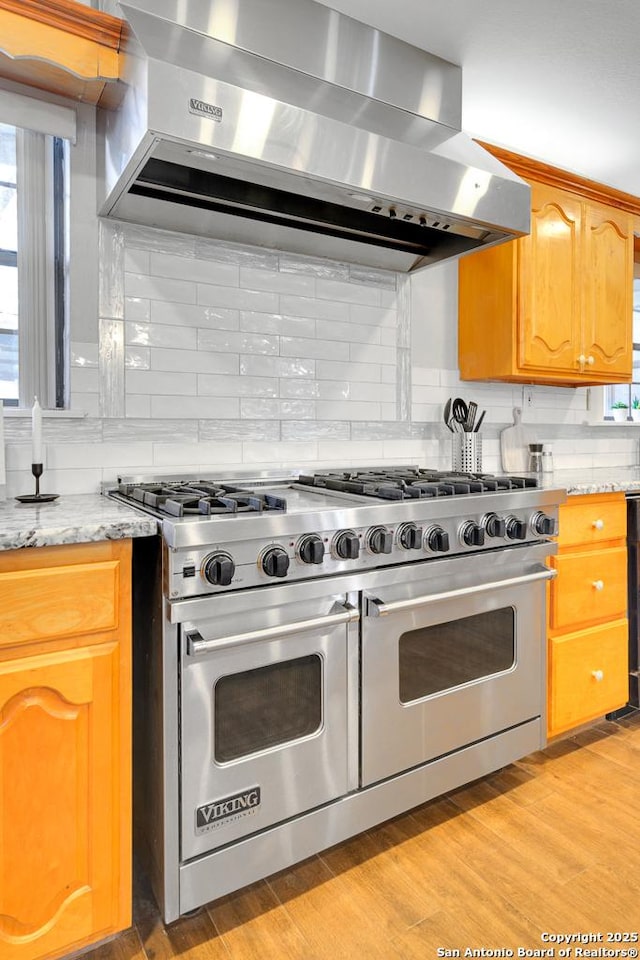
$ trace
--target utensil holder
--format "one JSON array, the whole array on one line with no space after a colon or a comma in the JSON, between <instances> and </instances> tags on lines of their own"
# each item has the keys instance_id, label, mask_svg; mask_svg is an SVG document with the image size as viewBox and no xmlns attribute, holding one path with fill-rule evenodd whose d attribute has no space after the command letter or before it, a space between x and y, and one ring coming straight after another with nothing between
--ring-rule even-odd
<instances>
[{"instance_id":1,"label":"utensil holder","mask_svg":"<svg viewBox=\"0 0 640 960\"><path fill-rule=\"evenodd\" d=\"M454 433L452 437L452 469L457 472L472 473L482 472L482 438L477 432L465 432L463 433Z\"/></svg>"}]
</instances>

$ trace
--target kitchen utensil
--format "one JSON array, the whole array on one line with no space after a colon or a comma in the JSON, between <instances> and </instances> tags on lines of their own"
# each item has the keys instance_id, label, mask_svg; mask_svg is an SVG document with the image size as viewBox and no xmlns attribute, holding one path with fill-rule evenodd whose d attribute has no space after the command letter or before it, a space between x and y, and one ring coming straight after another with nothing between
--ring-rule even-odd
<instances>
[{"instance_id":1,"label":"kitchen utensil","mask_svg":"<svg viewBox=\"0 0 640 960\"><path fill-rule=\"evenodd\" d=\"M461 425L463 430L466 430L465 425L468 415L468 407L464 400L460 398L454 398L452 405L453 418L455 422Z\"/></svg>"},{"instance_id":2,"label":"kitchen utensil","mask_svg":"<svg viewBox=\"0 0 640 960\"><path fill-rule=\"evenodd\" d=\"M465 424L465 430L468 432L473 432L475 420L478 408L475 402L471 401L468 405L468 413L467 418Z\"/></svg>"},{"instance_id":3,"label":"kitchen utensil","mask_svg":"<svg viewBox=\"0 0 640 960\"><path fill-rule=\"evenodd\" d=\"M453 428L451 425L451 410L452 400L450 397L446 402L444 407L443 416L444 422L447 426L450 431L453 432Z\"/></svg>"},{"instance_id":4,"label":"kitchen utensil","mask_svg":"<svg viewBox=\"0 0 640 960\"><path fill-rule=\"evenodd\" d=\"M452 468L455 472L470 473L482 473L482 437L470 431L465 431L452 436Z\"/></svg>"},{"instance_id":5,"label":"kitchen utensil","mask_svg":"<svg viewBox=\"0 0 640 960\"><path fill-rule=\"evenodd\" d=\"M513 408L514 424L501 431L500 438L502 469L507 473L513 473L526 472L528 467L528 451L526 447L524 431L521 421L522 408Z\"/></svg>"},{"instance_id":6,"label":"kitchen utensil","mask_svg":"<svg viewBox=\"0 0 640 960\"><path fill-rule=\"evenodd\" d=\"M474 428L474 432L479 432L482 423L486 414L486 409L482 411L482 412L476 423Z\"/></svg>"}]
</instances>

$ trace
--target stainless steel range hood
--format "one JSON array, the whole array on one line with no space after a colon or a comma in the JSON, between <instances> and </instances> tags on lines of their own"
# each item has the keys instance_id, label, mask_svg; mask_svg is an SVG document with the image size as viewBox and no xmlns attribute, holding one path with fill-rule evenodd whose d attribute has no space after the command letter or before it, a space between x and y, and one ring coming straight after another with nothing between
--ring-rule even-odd
<instances>
[{"instance_id":1,"label":"stainless steel range hood","mask_svg":"<svg viewBox=\"0 0 640 960\"><path fill-rule=\"evenodd\" d=\"M103 215L190 233L343 260L405 272L529 232L529 187L461 131L461 71L458 67L310 0L124 0L110 3L112 11L126 20L124 97L118 110L100 112L105 151L101 176L104 187Z\"/></svg>"}]
</instances>

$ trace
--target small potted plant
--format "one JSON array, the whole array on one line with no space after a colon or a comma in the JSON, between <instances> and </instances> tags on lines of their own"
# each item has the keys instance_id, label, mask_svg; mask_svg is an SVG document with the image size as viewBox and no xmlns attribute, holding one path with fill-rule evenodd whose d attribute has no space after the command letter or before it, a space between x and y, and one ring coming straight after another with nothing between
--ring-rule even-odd
<instances>
[{"instance_id":1,"label":"small potted plant","mask_svg":"<svg viewBox=\"0 0 640 960\"><path fill-rule=\"evenodd\" d=\"M640 397L634 395L631 406L631 414L634 421L640 421Z\"/></svg>"},{"instance_id":2,"label":"small potted plant","mask_svg":"<svg viewBox=\"0 0 640 960\"><path fill-rule=\"evenodd\" d=\"M612 414L615 421L626 421L628 413L628 404L622 401L618 400L612 404Z\"/></svg>"}]
</instances>

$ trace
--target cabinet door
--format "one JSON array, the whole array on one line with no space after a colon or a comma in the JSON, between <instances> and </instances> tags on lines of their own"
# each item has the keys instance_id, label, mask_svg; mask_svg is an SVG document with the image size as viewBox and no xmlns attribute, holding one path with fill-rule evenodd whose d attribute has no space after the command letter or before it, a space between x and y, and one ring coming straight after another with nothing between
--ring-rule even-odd
<instances>
[{"instance_id":1,"label":"cabinet door","mask_svg":"<svg viewBox=\"0 0 640 960\"><path fill-rule=\"evenodd\" d=\"M534 183L532 187L531 234L519 241L518 346L518 367L546 370L552 373L571 373L577 378L579 371L578 357L580 352L581 203L578 198L557 189Z\"/></svg>"},{"instance_id":2,"label":"cabinet door","mask_svg":"<svg viewBox=\"0 0 640 960\"><path fill-rule=\"evenodd\" d=\"M122 672L117 642L0 662L0 956L5 960L30 960L61 955L128 925L130 821L129 816L130 774L119 758L128 754L129 723L123 722L119 692Z\"/></svg>"},{"instance_id":3,"label":"cabinet door","mask_svg":"<svg viewBox=\"0 0 640 960\"><path fill-rule=\"evenodd\" d=\"M600 204L586 204L584 228L585 273L584 328L583 340L587 366L585 372L587 376L595 375L630 380L632 372L632 348L633 224L631 215Z\"/></svg>"},{"instance_id":4,"label":"cabinet door","mask_svg":"<svg viewBox=\"0 0 640 960\"><path fill-rule=\"evenodd\" d=\"M606 625L556 637L550 641L548 735L555 735L619 708L627 702L629 685L628 662L628 622L624 619Z\"/></svg>"}]
</instances>

